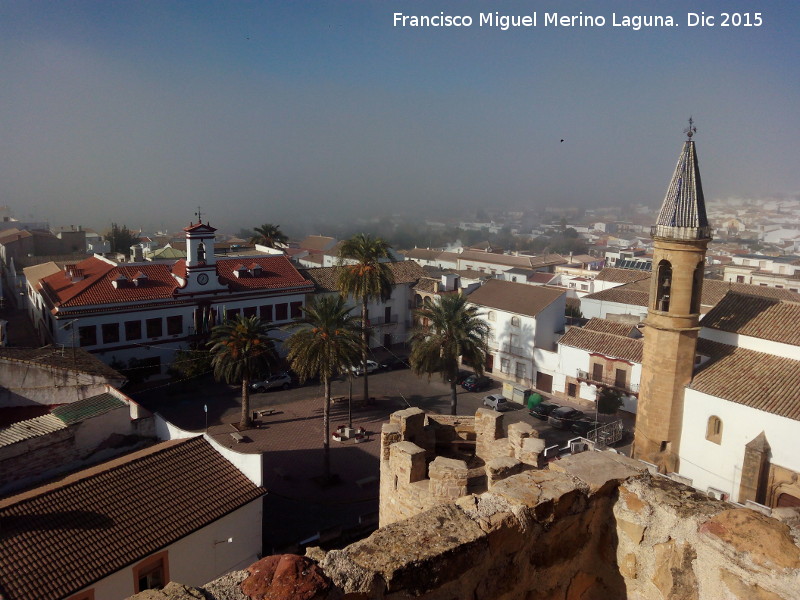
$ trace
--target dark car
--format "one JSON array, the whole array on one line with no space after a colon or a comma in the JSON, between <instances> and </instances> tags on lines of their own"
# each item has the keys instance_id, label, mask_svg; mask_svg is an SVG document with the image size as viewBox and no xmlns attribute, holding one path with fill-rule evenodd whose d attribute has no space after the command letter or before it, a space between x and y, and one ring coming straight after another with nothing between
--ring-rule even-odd
<instances>
[{"instance_id":1,"label":"dark car","mask_svg":"<svg viewBox=\"0 0 800 600\"><path fill-rule=\"evenodd\" d=\"M410 368L406 358L395 356L390 356L382 361L381 362L381 367L386 370L394 370Z\"/></svg>"},{"instance_id":2,"label":"dark car","mask_svg":"<svg viewBox=\"0 0 800 600\"><path fill-rule=\"evenodd\" d=\"M489 377L472 375L464 380L461 384L462 388L471 392L482 391L491 387L492 381Z\"/></svg>"},{"instance_id":3,"label":"dark car","mask_svg":"<svg viewBox=\"0 0 800 600\"><path fill-rule=\"evenodd\" d=\"M582 411L568 407L560 407L551 412L548 418L548 423L555 428L564 429L569 429L572 423L585 416Z\"/></svg>"},{"instance_id":4,"label":"dark car","mask_svg":"<svg viewBox=\"0 0 800 600\"><path fill-rule=\"evenodd\" d=\"M530 415L540 419L541 420L547 420L547 419L551 412L558 408L562 406L554 403L545 402L541 402L532 408L529 412Z\"/></svg>"},{"instance_id":5,"label":"dark car","mask_svg":"<svg viewBox=\"0 0 800 600\"><path fill-rule=\"evenodd\" d=\"M459 370L456 375L455 380L456 384L462 384L465 380L474 375L472 372L464 370ZM448 382L452 382L450 378L448 378Z\"/></svg>"},{"instance_id":6,"label":"dark car","mask_svg":"<svg viewBox=\"0 0 800 600\"><path fill-rule=\"evenodd\" d=\"M573 421L570 428L572 432L584 437L602 424L587 417L585 417L574 421Z\"/></svg>"}]
</instances>

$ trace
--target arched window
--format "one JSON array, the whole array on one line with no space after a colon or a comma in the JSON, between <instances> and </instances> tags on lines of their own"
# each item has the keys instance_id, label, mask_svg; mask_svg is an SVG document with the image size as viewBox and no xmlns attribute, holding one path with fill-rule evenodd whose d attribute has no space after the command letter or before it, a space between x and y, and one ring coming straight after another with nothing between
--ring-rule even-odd
<instances>
[{"instance_id":1,"label":"arched window","mask_svg":"<svg viewBox=\"0 0 800 600\"><path fill-rule=\"evenodd\" d=\"M494 321L496 320L496 316L494 311L489 311L487 315L487 319L490 321Z\"/></svg>"},{"instance_id":2,"label":"arched window","mask_svg":"<svg viewBox=\"0 0 800 600\"><path fill-rule=\"evenodd\" d=\"M520 320L519 316L512 316L511 321L511 326L515 327L519 327L520 325Z\"/></svg>"},{"instance_id":3,"label":"arched window","mask_svg":"<svg viewBox=\"0 0 800 600\"><path fill-rule=\"evenodd\" d=\"M704 263L700 262L695 269L693 276L691 302L691 312L697 314L700 312L701 295L704 272Z\"/></svg>"},{"instance_id":4,"label":"arched window","mask_svg":"<svg viewBox=\"0 0 800 600\"><path fill-rule=\"evenodd\" d=\"M708 420L707 426L706 439L717 444L721 444L722 432L723 427L721 419L716 416L711 416Z\"/></svg>"},{"instance_id":5,"label":"arched window","mask_svg":"<svg viewBox=\"0 0 800 600\"><path fill-rule=\"evenodd\" d=\"M202 241L201 243L200 241L197 252L197 256L198 262L202 263L205 262L206 253L205 251L205 247Z\"/></svg>"},{"instance_id":6,"label":"arched window","mask_svg":"<svg viewBox=\"0 0 800 600\"><path fill-rule=\"evenodd\" d=\"M667 312L669 311L671 287L672 273L671 264L667 260L663 260L658 264L657 277L656 300L654 308L660 311Z\"/></svg>"}]
</instances>

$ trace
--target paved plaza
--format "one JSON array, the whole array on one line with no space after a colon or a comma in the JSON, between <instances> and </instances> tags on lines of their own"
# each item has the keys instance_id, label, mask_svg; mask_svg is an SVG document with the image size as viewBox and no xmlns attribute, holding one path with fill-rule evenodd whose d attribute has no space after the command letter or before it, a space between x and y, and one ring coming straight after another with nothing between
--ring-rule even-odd
<instances>
[{"instance_id":1,"label":"paved plaza","mask_svg":"<svg viewBox=\"0 0 800 600\"><path fill-rule=\"evenodd\" d=\"M320 535L324 544L329 539L336 545L349 542L352 537L367 534L377 525L380 428L393 412L412 406L434 413L449 414L449 386L437 378L419 377L407 370L374 373L369 379L371 403L362 403L362 379L355 379L353 385L354 406L352 412L352 425L367 430L367 441L330 442L332 472L338 476L338 483L322 487L318 481L323 469L323 390L320 384L300 386L285 390L251 395L251 409L275 411L260 418L254 427L239 432L234 426L240 419L240 387L216 383L210 378L190 390L175 394L175 386L163 383L146 392L130 392L130 396L183 429L200 432L207 431L218 443L242 453L262 453L264 457L264 484L268 491L264 505L264 552L296 549L299 544ZM550 428L547 424L532 417L519 404L511 404L512 410L506 413L506 425L522 420L533 425L550 444L562 444L574 434ZM333 383L332 395L339 400L331 406L331 432L348 421L349 382L340 380ZM458 388L458 414L473 415L486 394L501 391L498 383L493 390L471 393ZM242 442L234 439L237 432L243 437Z\"/></svg>"}]
</instances>

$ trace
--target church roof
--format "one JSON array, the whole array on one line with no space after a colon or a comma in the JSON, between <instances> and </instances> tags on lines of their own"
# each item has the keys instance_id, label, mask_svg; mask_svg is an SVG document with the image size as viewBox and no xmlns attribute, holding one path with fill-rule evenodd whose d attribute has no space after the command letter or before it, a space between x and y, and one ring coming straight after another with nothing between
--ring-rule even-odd
<instances>
[{"instance_id":1,"label":"church roof","mask_svg":"<svg viewBox=\"0 0 800 600\"><path fill-rule=\"evenodd\" d=\"M704 393L759 410L800 421L800 361L715 342L699 338L696 352L711 358L697 368L689 388Z\"/></svg>"},{"instance_id":2,"label":"church roof","mask_svg":"<svg viewBox=\"0 0 800 600\"><path fill-rule=\"evenodd\" d=\"M621 359L640 364L642 362L643 344L643 339L636 339L608 332L576 327L572 327L559 339L558 344L585 350L592 353L602 354L604 356Z\"/></svg>"},{"instance_id":3,"label":"church roof","mask_svg":"<svg viewBox=\"0 0 800 600\"><path fill-rule=\"evenodd\" d=\"M703 190L694 142L690 139L685 142L652 233L660 237L684 239L697 239L710 238L710 231L706 214Z\"/></svg>"},{"instance_id":4,"label":"church roof","mask_svg":"<svg viewBox=\"0 0 800 600\"><path fill-rule=\"evenodd\" d=\"M781 301L776 299L738 293L731 291L711 310L702 319L701 326L704 327L777 342L800 346L800 303L796 302Z\"/></svg>"}]
</instances>

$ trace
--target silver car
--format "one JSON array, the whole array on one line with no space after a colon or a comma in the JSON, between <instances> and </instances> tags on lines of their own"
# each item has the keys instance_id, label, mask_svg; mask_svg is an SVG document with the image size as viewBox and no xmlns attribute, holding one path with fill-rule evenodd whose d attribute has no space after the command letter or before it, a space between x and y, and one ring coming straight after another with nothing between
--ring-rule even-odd
<instances>
[{"instance_id":1,"label":"silver car","mask_svg":"<svg viewBox=\"0 0 800 600\"><path fill-rule=\"evenodd\" d=\"M506 398L501 395L494 394L488 395L483 399L483 404L497 411L505 411L508 407L508 402Z\"/></svg>"},{"instance_id":2,"label":"silver car","mask_svg":"<svg viewBox=\"0 0 800 600\"><path fill-rule=\"evenodd\" d=\"M261 381L258 381L251 384L251 389L259 394L273 389L280 389L287 390L291 385L291 377L286 372L272 375Z\"/></svg>"}]
</instances>

